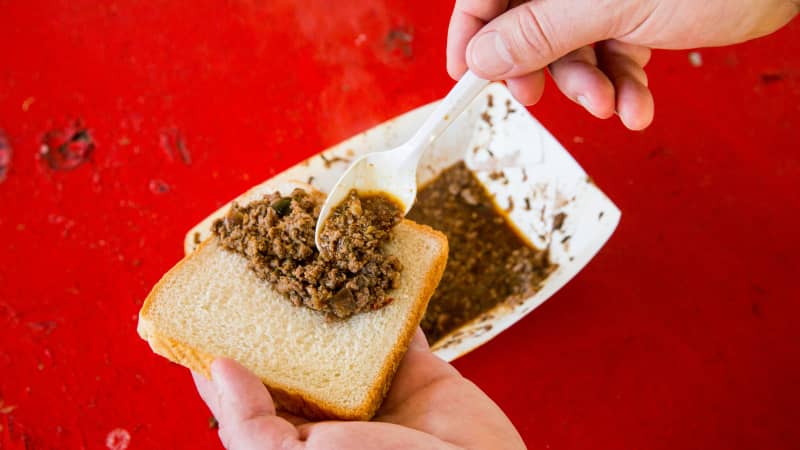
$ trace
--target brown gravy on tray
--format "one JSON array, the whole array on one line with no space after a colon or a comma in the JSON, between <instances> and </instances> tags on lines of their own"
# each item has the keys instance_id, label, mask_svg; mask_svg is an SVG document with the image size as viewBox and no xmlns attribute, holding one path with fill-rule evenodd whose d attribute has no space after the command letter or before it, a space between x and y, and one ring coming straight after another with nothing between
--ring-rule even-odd
<instances>
[{"instance_id":1,"label":"brown gravy on tray","mask_svg":"<svg viewBox=\"0 0 800 450\"><path fill-rule=\"evenodd\" d=\"M462 161L445 170L419 191L414 206L407 216L411 220L428 225L444 233L449 241L449 253L445 272L431 300L421 325L429 342L433 344L449 333L499 304L526 298L539 290L543 281L557 266L550 262L548 251L534 248L518 235L515 229L499 211L492 198L480 182Z\"/></svg>"}]
</instances>

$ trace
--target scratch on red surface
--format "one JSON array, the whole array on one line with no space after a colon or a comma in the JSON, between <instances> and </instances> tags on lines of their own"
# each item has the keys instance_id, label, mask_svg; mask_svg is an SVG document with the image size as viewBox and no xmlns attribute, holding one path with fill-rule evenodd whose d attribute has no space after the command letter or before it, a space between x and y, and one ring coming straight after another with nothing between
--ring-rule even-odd
<instances>
[{"instance_id":1,"label":"scratch on red surface","mask_svg":"<svg viewBox=\"0 0 800 450\"><path fill-rule=\"evenodd\" d=\"M28 322L27 325L32 331L42 333L48 336L57 326L57 322L50 320L46 321L40 321Z\"/></svg>"},{"instance_id":2,"label":"scratch on red surface","mask_svg":"<svg viewBox=\"0 0 800 450\"><path fill-rule=\"evenodd\" d=\"M170 127L162 130L160 134L160 144L162 149L164 150L170 161L174 161L178 159L186 165L190 165L192 161L190 152L186 146L184 135L180 130L174 127Z\"/></svg>"},{"instance_id":3,"label":"scratch on red surface","mask_svg":"<svg viewBox=\"0 0 800 450\"><path fill-rule=\"evenodd\" d=\"M160 195L160 194L164 194L170 191L170 186L165 181L158 179L152 179L148 184L149 189L152 193Z\"/></svg>"},{"instance_id":4,"label":"scratch on red surface","mask_svg":"<svg viewBox=\"0 0 800 450\"><path fill-rule=\"evenodd\" d=\"M10 166L12 154L12 149L9 143L6 135L4 131L0 128L0 184L6 179Z\"/></svg>"},{"instance_id":5,"label":"scratch on red surface","mask_svg":"<svg viewBox=\"0 0 800 450\"><path fill-rule=\"evenodd\" d=\"M10 322L15 323L15 324L19 322L19 315L15 309L9 304L4 302L0 302L0 317L8 317Z\"/></svg>"},{"instance_id":6,"label":"scratch on red surface","mask_svg":"<svg viewBox=\"0 0 800 450\"><path fill-rule=\"evenodd\" d=\"M52 170L65 171L73 170L89 160L95 148L95 144L88 130L79 118L62 128L54 128L46 131L42 139L42 144L39 155L42 161Z\"/></svg>"},{"instance_id":7,"label":"scratch on red surface","mask_svg":"<svg viewBox=\"0 0 800 450\"><path fill-rule=\"evenodd\" d=\"M15 429L15 425L7 413L0 412L0 445L0 449L5 450L27 450L28 446L27 442L28 440L27 436ZM2 404L2 399L0 399L0 404Z\"/></svg>"},{"instance_id":8,"label":"scratch on red surface","mask_svg":"<svg viewBox=\"0 0 800 450\"><path fill-rule=\"evenodd\" d=\"M398 27L390 29L385 38L384 43L386 48L390 53L398 49L399 49L406 58L410 58L413 57L413 50L412 46L413 38L413 27Z\"/></svg>"}]
</instances>

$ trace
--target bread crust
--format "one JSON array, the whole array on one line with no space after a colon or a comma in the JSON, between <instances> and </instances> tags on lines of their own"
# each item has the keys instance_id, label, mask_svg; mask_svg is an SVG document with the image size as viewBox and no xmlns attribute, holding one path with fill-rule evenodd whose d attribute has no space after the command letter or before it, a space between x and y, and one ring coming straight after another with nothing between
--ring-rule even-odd
<instances>
[{"instance_id":1,"label":"bread crust","mask_svg":"<svg viewBox=\"0 0 800 450\"><path fill-rule=\"evenodd\" d=\"M358 420L367 420L372 417L380 406L389 390L394 376L408 348L410 342L427 308L428 303L434 292L443 274L446 264L449 251L448 242L444 234L426 225L419 224L405 219L405 223L420 232L436 235L443 249L434 261L424 280L420 295L411 312L407 315L400 338L392 353L388 357L380 375L370 390L367 412L368 417Z\"/></svg>"},{"instance_id":2,"label":"bread crust","mask_svg":"<svg viewBox=\"0 0 800 450\"><path fill-rule=\"evenodd\" d=\"M404 224L437 240L442 249L433 262L423 281L419 296L415 301L402 326L399 340L387 358L378 376L370 387L365 401L356 408L346 409L317 398L299 390L269 382L262 377L262 381L270 392L277 408L315 420L331 419L348 420L368 420L372 418L388 392L394 375L425 312L430 298L437 286L446 266L448 251L448 243L444 234L427 226L404 220ZM216 356L160 333L151 317L151 308L164 284L174 272L181 270L183 265L197 252L213 242L213 237L207 239L199 245L195 252L186 256L163 276L147 296L140 311L137 331L141 338L148 342L153 351L169 360L210 377L210 366ZM309 315L316 313L308 310Z\"/></svg>"}]
</instances>

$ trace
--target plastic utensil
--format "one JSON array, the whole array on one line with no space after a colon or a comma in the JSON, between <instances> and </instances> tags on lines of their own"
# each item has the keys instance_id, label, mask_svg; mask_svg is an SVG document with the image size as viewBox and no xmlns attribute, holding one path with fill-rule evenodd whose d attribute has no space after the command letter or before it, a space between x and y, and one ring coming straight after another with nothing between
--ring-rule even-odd
<instances>
[{"instance_id":1,"label":"plastic utensil","mask_svg":"<svg viewBox=\"0 0 800 450\"><path fill-rule=\"evenodd\" d=\"M343 201L351 190L366 193L385 192L401 203L405 215L410 210L415 200L417 189L416 171L420 158L433 141L460 115L477 95L489 84L488 80L481 79L468 70L438 105L415 134L405 143L393 149L367 154L355 160L338 180L329 194L321 210L315 229L315 244L320 248L320 233L325 220L335 207Z\"/></svg>"}]
</instances>

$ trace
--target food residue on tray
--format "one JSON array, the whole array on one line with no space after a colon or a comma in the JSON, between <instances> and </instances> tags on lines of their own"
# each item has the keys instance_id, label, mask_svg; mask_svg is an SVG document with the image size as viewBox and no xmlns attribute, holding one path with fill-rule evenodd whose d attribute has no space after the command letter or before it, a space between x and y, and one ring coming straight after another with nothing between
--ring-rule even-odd
<instances>
[{"instance_id":1,"label":"food residue on tray","mask_svg":"<svg viewBox=\"0 0 800 450\"><path fill-rule=\"evenodd\" d=\"M448 260L444 274L431 300L421 325L429 342L433 344L456 329L498 305L527 297L539 290L543 281L557 266L550 261L548 251L534 248L522 238L499 210L481 183L462 161L444 171L418 192L416 203L409 213L408 218L444 232L450 244Z\"/></svg>"},{"instance_id":2,"label":"food residue on tray","mask_svg":"<svg viewBox=\"0 0 800 450\"><path fill-rule=\"evenodd\" d=\"M296 188L288 197L276 192L243 206L234 203L226 216L214 222L211 229L224 247L246 256L251 269L297 306L303 306L322 312L330 319L343 319L360 312L377 309L391 302L387 292L397 286L402 265L395 256L384 254L383 246L391 237L391 229L402 220L402 210L391 199L382 195L364 195L351 191L343 202L335 208L326 221L320 237L324 249L321 253L315 246L315 227L324 198Z\"/></svg>"}]
</instances>

